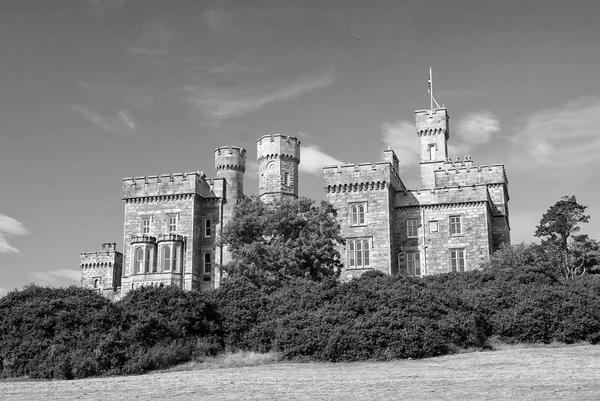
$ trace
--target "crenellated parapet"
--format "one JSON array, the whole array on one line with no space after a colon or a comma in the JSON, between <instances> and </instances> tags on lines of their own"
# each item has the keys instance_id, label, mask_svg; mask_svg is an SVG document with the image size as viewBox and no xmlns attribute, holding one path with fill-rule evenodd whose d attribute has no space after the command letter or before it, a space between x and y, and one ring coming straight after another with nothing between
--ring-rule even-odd
<instances>
[{"instance_id":1,"label":"crenellated parapet","mask_svg":"<svg viewBox=\"0 0 600 401\"><path fill-rule=\"evenodd\" d=\"M472 161L466 159L466 162L453 162L449 161L445 163L442 168L434 171L435 181L435 187L443 187L496 184L507 184L508 182L505 170L504 165L499 164L472 166Z\"/></svg>"},{"instance_id":2,"label":"crenellated parapet","mask_svg":"<svg viewBox=\"0 0 600 401\"><path fill-rule=\"evenodd\" d=\"M139 243L156 244L157 240L158 239L154 236L143 234L145 235L132 235L130 238L130 243L132 244Z\"/></svg>"},{"instance_id":3,"label":"crenellated parapet","mask_svg":"<svg viewBox=\"0 0 600 401\"><path fill-rule=\"evenodd\" d=\"M191 172L189 173L179 173L159 175L154 175L123 179L123 199L126 200L135 198L154 197L162 197L178 195L195 194L205 197L213 196L211 189L210 181L202 172Z\"/></svg>"},{"instance_id":4,"label":"crenellated parapet","mask_svg":"<svg viewBox=\"0 0 600 401\"><path fill-rule=\"evenodd\" d=\"M324 188L327 193L364 191L388 189L391 187L397 190L403 190L404 186L388 161L382 162L354 164L349 164L334 166L326 166L323 168L324 176Z\"/></svg>"},{"instance_id":5,"label":"crenellated parapet","mask_svg":"<svg viewBox=\"0 0 600 401\"><path fill-rule=\"evenodd\" d=\"M415 119L417 135L419 136L444 135L446 140L449 139L449 126L448 122L449 118L446 108L439 108L432 110L421 110L415 111Z\"/></svg>"},{"instance_id":6,"label":"crenellated parapet","mask_svg":"<svg viewBox=\"0 0 600 401\"><path fill-rule=\"evenodd\" d=\"M229 146L223 146L215 149L214 160L215 158L215 168L217 172L229 170L244 173L246 168L246 151L243 147Z\"/></svg>"},{"instance_id":7,"label":"crenellated parapet","mask_svg":"<svg viewBox=\"0 0 600 401\"><path fill-rule=\"evenodd\" d=\"M471 185L473 186L439 188L403 191L396 192L395 203L395 207L412 207L430 205L440 205L446 207L450 207L454 205L470 203L490 203L490 198L486 186L482 185Z\"/></svg>"},{"instance_id":8,"label":"crenellated parapet","mask_svg":"<svg viewBox=\"0 0 600 401\"><path fill-rule=\"evenodd\" d=\"M257 159L259 163L263 161L277 159L294 161L296 163L300 163L300 152L301 142L296 137L278 134L274 134L270 135L265 135L257 140Z\"/></svg>"}]
</instances>

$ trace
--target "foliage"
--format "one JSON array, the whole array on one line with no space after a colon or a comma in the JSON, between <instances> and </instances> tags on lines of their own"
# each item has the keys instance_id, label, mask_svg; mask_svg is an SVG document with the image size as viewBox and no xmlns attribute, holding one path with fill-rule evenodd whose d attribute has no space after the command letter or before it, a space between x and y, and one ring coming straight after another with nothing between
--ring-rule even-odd
<instances>
[{"instance_id":1,"label":"foliage","mask_svg":"<svg viewBox=\"0 0 600 401\"><path fill-rule=\"evenodd\" d=\"M337 246L343 243L340 233L340 227L336 219L336 211L331 204L324 202L317 206L314 201L307 198L300 198L296 200L283 199L272 203L265 203L255 197L246 200L235 207L232 220L224 229L222 242L229 247L233 261L223 268L230 277L245 277L255 283L275 285L290 278L305 278L317 281L330 277L338 277L342 266Z\"/></svg>"},{"instance_id":2,"label":"foliage","mask_svg":"<svg viewBox=\"0 0 600 401\"><path fill-rule=\"evenodd\" d=\"M542 245L548 258L554 261L557 265L559 274L568 279L572 279L577 275L583 274L585 271L583 267L585 263L577 264L577 261L573 259L572 250L573 235L579 231L581 223L588 223L590 216L585 214L586 206L580 205L577 201L575 196L565 196L558 201L543 215L539 225L536 229L535 236L543 238Z\"/></svg>"}]
</instances>

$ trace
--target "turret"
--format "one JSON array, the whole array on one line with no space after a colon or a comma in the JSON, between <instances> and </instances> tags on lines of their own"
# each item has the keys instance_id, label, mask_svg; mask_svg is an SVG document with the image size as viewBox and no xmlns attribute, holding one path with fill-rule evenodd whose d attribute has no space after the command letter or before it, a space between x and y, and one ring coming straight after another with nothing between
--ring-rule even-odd
<instances>
[{"instance_id":1,"label":"turret","mask_svg":"<svg viewBox=\"0 0 600 401\"><path fill-rule=\"evenodd\" d=\"M435 185L434 171L443 166L448 157L448 153L447 142L449 138L449 117L445 108L439 108L428 110L420 110L415 112L416 129L420 144L421 188L433 188Z\"/></svg>"},{"instance_id":2,"label":"turret","mask_svg":"<svg viewBox=\"0 0 600 401\"><path fill-rule=\"evenodd\" d=\"M226 190L223 196L228 202L235 203L235 201L244 198L243 185L243 180L246 164L246 149L232 146L224 146L215 149L215 166L217 177L226 179Z\"/></svg>"},{"instance_id":3,"label":"turret","mask_svg":"<svg viewBox=\"0 0 600 401\"><path fill-rule=\"evenodd\" d=\"M257 158L259 165L259 197L264 201L270 201L280 199L285 197L298 198L298 166L300 162L300 142L297 138L290 136L275 134L277 135L266 135L257 140Z\"/></svg>"}]
</instances>

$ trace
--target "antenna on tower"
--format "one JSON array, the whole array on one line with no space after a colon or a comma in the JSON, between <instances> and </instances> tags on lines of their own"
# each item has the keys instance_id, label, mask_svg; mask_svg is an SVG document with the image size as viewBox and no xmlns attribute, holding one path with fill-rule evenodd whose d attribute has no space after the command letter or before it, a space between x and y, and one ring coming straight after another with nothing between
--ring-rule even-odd
<instances>
[{"instance_id":1,"label":"antenna on tower","mask_svg":"<svg viewBox=\"0 0 600 401\"><path fill-rule=\"evenodd\" d=\"M440 108L440 106L436 100L435 99L433 93L432 74L432 69L430 66L429 75L429 81L428 91L430 95L430 107L429 111L434 109L434 103L436 106L436 108Z\"/></svg>"}]
</instances>

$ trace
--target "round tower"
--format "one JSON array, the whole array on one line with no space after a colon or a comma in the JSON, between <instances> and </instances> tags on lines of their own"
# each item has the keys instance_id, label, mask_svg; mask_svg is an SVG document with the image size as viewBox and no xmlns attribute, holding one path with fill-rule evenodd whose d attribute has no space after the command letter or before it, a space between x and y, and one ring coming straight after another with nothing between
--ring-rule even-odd
<instances>
[{"instance_id":1,"label":"round tower","mask_svg":"<svg viewBox=\"0 0 600 401\"><path fill-rule=\"evenodd\" d=\"M216 174L218 178L224 178L226 181L226 191L224 195L225 199L234 204L236 200L244 198L243 183L243 176L245 171L246 161L246 149L232 146L224 146L215 149L215 164Z\"/></svg>"},{"instance_id":2,"label":"round tower","mask_svg":"<svg viewBox=\"0 0 600 401\"><path fill-rule=\"evenodd\" d=\"M277 200L285 197L298 198L298 166L300 162L300 142L297 138L290 136L275 134L277 135L266 135L257 140L257 158L259 165L259 196L263 201L267 201Z\"/></svg>"}]
</instances>

